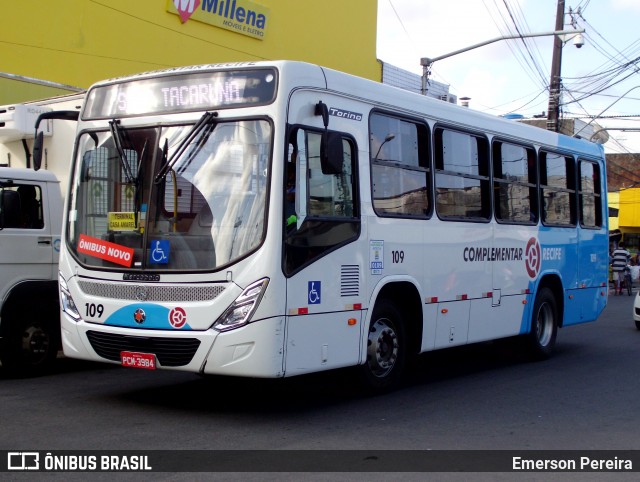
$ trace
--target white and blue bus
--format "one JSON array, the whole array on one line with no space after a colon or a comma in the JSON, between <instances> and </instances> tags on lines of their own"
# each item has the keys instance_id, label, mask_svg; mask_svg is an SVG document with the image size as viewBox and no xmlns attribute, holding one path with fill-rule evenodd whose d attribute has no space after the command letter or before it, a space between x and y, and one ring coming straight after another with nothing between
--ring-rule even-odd
<instances>
[{"instance_id":1,"label":"white and blue bus","mask_svg":"<svg viewBox=\"0 0 640 482\"><path fill-rule=\"evenodd\" d=\"M560 327L596 320L607 303L608 247L605 163L601 146L407 92L311 64L279 61L217 64L170 69L100 82L90 88L80 114L64 222L59 274L64 355L147 369L175 369L207 374L277 378L355 365L371 387L384 388L395 384L413 354L500 338L519 337L537 359L550 356Z\"/></svg>"}]
</instances>

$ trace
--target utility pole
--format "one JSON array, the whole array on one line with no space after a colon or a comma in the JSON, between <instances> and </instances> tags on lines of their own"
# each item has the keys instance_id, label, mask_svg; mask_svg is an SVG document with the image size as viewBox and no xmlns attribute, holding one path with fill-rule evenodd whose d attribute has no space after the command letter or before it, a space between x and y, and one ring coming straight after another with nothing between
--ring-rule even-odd
<instances>
[{"instance_id":1,"label":"utility pole","mask_svg":"<svg viewBox=\"0 0 640 482\"><path fill-rule=\"evenodd\" d=\"M551 74L550 78L549 95L547 126L547 130L559 132L559 118L561 75L561 65L563 40L558 36L554 36L554 48L552 58ZM555 27L556 31L562 30L564 26L565 4L565 0L558 0Z\"/></svg>"}]
</instances>

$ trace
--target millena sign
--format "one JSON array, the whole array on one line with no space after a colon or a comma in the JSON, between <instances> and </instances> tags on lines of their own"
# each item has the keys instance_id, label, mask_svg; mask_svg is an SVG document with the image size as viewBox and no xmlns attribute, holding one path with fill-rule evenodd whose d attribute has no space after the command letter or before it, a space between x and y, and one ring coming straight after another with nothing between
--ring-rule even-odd
<instances>
[{"instance_id":1,"label":"millena sign","mask_svg":"<svg viewBox=\"0 0 640 482\"><path fill-rule=\"evenodd\" d=\"M167 11L180 16L182 24L191 19L229 30L261 40L265 37L269 14L269 9L261 5L245 0L167 0Z\"/></svg>"}]
</instances>

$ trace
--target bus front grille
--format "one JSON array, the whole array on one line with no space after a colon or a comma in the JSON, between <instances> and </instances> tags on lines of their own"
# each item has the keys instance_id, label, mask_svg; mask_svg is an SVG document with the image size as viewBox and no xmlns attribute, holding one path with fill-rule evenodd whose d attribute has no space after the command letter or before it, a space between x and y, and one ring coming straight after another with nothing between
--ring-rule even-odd
<instances>
[{"instance_id":1,"label":"bus front grille","mask_svg":"<svg viewBox=\"0 0 640 482\"><path fill-rule=\"evenodd\" d=\"M77 283L84 294L103 298L112 299L158 302L190 302L209 301L214 299L224 291L225 285L181 286L144 285L121 283L109 283L95 282L82 280Z\"/></svg>"},{"instance_id":2,"label":"bus front grille","mask_svg":"<svg viewBox=\"0 0 640 482\"><path fill-rule=\"evenodd\" d=\"M199 340L192 338L145 337L144 337L88 331L87 336L92 347L98 355L109 360L119 362L121 359L120 352L125 351L155 354L159 363L165 367L177 367L189 364L193 358L200 344Z\"/></svg>"}]
</instances>

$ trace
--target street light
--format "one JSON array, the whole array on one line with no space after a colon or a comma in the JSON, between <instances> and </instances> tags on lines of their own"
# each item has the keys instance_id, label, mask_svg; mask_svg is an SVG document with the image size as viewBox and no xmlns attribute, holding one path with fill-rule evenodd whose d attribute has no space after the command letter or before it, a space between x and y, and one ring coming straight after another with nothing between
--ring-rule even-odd
<instances>
[{"instance_id":1,"label":"street light","mask_svg":"<svg viewBox=\"0 0 640 482\"><path fill-rule=\"evenodd\" d=\"M603 127L593 132L589 140L594 143L598 134L604 131L615 130L623 132L640 132L640 128L628 127ZM604 144L608 139L608 135L604 142L595 142L600 144Z\"/></svg>"},{"instance_id":2,"label":"street light","mask_svg":"<svg viewBox=\"0 0 640 482\"><path fill-rule=\"evenodd\" d=\"M436 61L441 60L499 41L504 40L524 38L549 36L576 35L586 32L584 29L576 29L574 30L560 30L547 32L523 34L503 36L495 38L466 47L446 54L431 58L425 57L421 58L420 64L423 68L422 81L422 87L421 91L422 95L426 95L427 91L427 81L432 66Z\"/></svg>"},{"instance_id":3,"label":"street light","mask_svg":"<svg viewBox=\"0 0 640 482\"><path fill-rule=\"evenodd\" d=\"M374 158L374 160L377 160L379 155L382 148L386 143L391 141L392 140L396 138L395 134L390 133L388 133L384 140L380 145L378 149Z\"/></svg>"}]
</instances>

